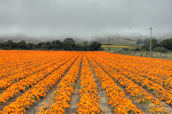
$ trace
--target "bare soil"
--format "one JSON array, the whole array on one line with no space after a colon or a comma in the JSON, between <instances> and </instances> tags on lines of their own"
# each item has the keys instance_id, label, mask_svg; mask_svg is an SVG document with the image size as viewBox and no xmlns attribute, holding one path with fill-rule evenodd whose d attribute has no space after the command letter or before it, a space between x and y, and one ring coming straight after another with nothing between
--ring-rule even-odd
<instances>
[{"instance_id":1,"label":"bare soil","mask_svg":"<svg viewBox=\"0 0 172 114\"><path fill-rule=\"evenodd\" d=\"M140 104L130 96L130 94L126 92L120 84L113 79L116 84L122 89L123 89L123 90L127 96L127 99L128 97L131 101L132 99L132 102L136 105L138 109L142 110L144 113L148 114L148 107L146 105ZM166 107L167 112L168 112L172 113L172 107L167 104L163 101L162 101L154 94L150 91L145 88L142 87L142 89L143 89L154 96L156 98L160 100L161 104L165 107ZM94 60L97 64L99 66L103 69L103 71L111 77L109 74L110 73L108 73ZM137 84L137 85L141 87L141 86Z\"/></svg>"},{"instance_id":2,"label":"bare soil","mask_svg":"<svg viewBox=\"0 0 172 114\"><path fill-rule=\"evenodd\" d=\"M80 81L81 71L82 65L82 61L83 57L81 60L79 72L78 76L78 80L77 81L74 85L74 92L71 98L70 105L70 106L68 109L67 108L65 113L67 114L71 114L77 112L78 107L77 104L79 101L80 97L79 93L80 87Z\"/></svg>"},{"instance_id":3,"label":"bare soil","mask_svg":"<svg viewBox=\"0 0 172 114\"><path fill-rule=\"evenodd\" d=\"M57 90L58 84L59 84L61 80L59 80L54 87L54 89L48 91L48 92L45 98L44 98L39 101L38 101L32 106L27 110L27 114L37 114L40 110L42 108L46 106L49 106L46 108L50 108L50 106L54 104L53 95L53 93ZM71 66L66 70L62 77L64 77L66 74L70 69L73 65L74 63L78 58L76 58L73 62Z\"/></svg>"},{"instance_id":4,"label":"bare soil","mask_svg":"<svg viewBox=\"0 0 172 114\"><path fill-rule=\"evenodd\" d=\"M91 65L89 61L88 61L93 75L94 77L94 79L97 85L98 91L99 103L100 107L103 111L103 114L113 114L113 107L112 109L111 105L108 104L108 98L105 96L107 96L105 90L104 91L100 82L99 82L97 78Z\"/></svg>"}]
</instances>

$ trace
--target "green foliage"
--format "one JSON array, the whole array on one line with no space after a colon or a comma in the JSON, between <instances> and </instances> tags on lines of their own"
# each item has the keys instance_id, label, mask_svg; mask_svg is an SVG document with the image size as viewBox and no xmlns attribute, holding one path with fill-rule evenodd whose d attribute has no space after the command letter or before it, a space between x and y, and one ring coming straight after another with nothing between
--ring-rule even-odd
<instances>
[{"instance_id":1,"label":"green foliage","mask_svg":"<svg viewBox=\"0 0 172 114\"><path fill-rule=\"evenodd\" d=\"M152 39L151 43L152 41L152 50L154 51L158 51L164 53L169 52L167 51L172 50L172 38L164 40L159 43L158 42L156 39ZM135 49L138 50L141 51L139 50L149 51L150 49L150 40L146 40L145 43L141 48L142 49Z\"/></svg>"},{"instance_id":2,"label":"green foliage","mask_svg":"<svg viewBox=\"0 0 172 114\"><path fill-rule=\"evenodd\" d=\"M63 43L63 46L64 50L74 50L75 46L75 41L71 38L66 38Z\"/></svg>"},{"instance_id":3,"label":"green foliage","mask_svg":"<svg viewBox=\"0 0 172 114\"><path fill-rule=\"evenodd\" d=\"M141 48L147 50L147 52L150 48L150 40L146 40L144 46ZM158 41L155 39L153 39L151 40L152 44L151 42L152 49L158 46Z\"/></svg>"},{"instance_id":4,"label":"green foliage","mask_svg":"<svg viewBox=\"0 0 172 114\"><path fill-rule=\"evenodd\" d=\"M23 40L21 41L18 43L17 42L17 47L20 49L26 49L27 45L26 47L26 42Z\"/></svg>"},{"instance_id":5,"label":"green foliage","mask_svg":"<svg viewBox=\"0 0 172 114\"><path fill-rule=\"evenodd\" d=\"M86 41L85 41L82 43L77 43L77 44L74 42L76 41L71 38L67 38L62 42L59 40L50 41L44 42L35 43L29 42L28 43L23 40L19 42L15 42L11 40L6 41L4 42L0 42L0 49L11 50L19 50L17 49L24 50L69 50L86 51L93 51L102 50L101 47L101 43L99 43L95 41L94 41L90 43L89 43Z\"/></svg>"},{"instance_id":6,"label":"green foliage","mask_svg":"<svg viewBox=\"0 0 172 114\"><path fill-rule=\"evenodd\" d=\"M163 53L169 52L167 51L169 50L163 47L156 47L152 50L155 51Z\"/></svg>"},{"instance_id":7,"label":"green foliage","mask_svg":"<svg viewBox=\"0 0 172 114\"><path fill-rule=\"evenodd\" d=\"M102 50L101 47L101 43L94 41L89 45L89 50L93 51L96 50Z\"/></svg>"},{"instance_id":8,"label":"green foliage","mask_svg":"<svg viewBox=\"0 0 172 114\"><path fill-rule=\"evenodd\" d=\"M169 50L172 50L172 38L168 38L170 39L163 40L160 44L160 46L161 46Z\"/></svg>"}]
</instances>

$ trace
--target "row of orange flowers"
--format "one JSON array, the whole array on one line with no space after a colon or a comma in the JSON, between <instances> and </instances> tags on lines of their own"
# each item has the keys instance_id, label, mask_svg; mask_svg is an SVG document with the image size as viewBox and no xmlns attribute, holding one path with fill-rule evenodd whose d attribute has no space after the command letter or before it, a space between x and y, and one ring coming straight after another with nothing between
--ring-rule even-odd
<instances>
[{"instance_id":1,"label":"row of orange flowers","mask_svg":"<svg viewBox=\"0 0 172 114\"><path fill-rule=\"evenodd\" d=\"M126 57L122 57L121 55L114 56L114 54L110 54L110 55L105 58L107 58L108 57L116 63L117 67L119 66L121 70L121 68L128 71L137 73L137 75L141 76L150 80L154 82L152 83L156 83L170 91L172 94L172 69L172 62L168 60L163 60L147 58L141 59L137 57L129 56L126 60ZM122 62L124 64L119 64Z\"/></svg>"},{"instance_id":2,"label":"row of orange flowers","mask_svg":"<svg viewBox=\"0 0 172 114\"><path fill-rule=\"evenodd\" d=\"M38 73L32 75L22 80L19 80L21 81L15 83L5 90L0 94L0 104L5 104L7 101L8 100L13 97L16 96L22 92L20 91L24 92L35 85L36 84L41 80L45 78L47 75L51 74L51 73L62 65L70 59L66 58L64 60L60 59L59 60L56 64L54 64L43 70Z\"/></svg>"},{"instance_id":3,"label":"row of orange flowers","mask_svg":"<svg viewBox=\"0 0 172 114\"><path fill-rule=\"evenodd\" d=\"M146 78L144 78L134 73L130 73L130 74L129 76L127 72L122 74L124 74L124 75L128 77L128 78L132 80L139 85L148 90L152 93L155 94L159 99L160 97L160 100L164 101L168 104L172 105L172 94L167 90L158 84L156 83L154 83Z\"/></svg>"},{"instance_id":4,"label":"row of orange flowers","mask_svg":"<svg viewBox=\"0 0 172 114\"><path fill-rule=\"evenodd\" d=\"M0 68L0 79L4 78L8 78L7 77L17 73L20 73L26 70L30 70L28 69L35 67L33 66L38 66L40 63L47 62L46 59L47 61L47 56L42 56L42 54L35 54L30 52L26 53L23 52L25 51L21 51L19 52L21 53L16 53L20 51L17 51L12 52L11 50L9 54L8 52L10 51L0 51L3 53L0 53L0 65L1 63Z\"/></svg>"},{"instance_id":5,"label":"row of orange flowers","mask_svg":"<svg viewBox=\"0 0 172 114\"><path fill-rule=\"evenodd\" d=\"M46 60L45 59L46 63L39 65L41 66L33 67L32 69L17 73L13 75L11 75L7 78L1 79L0 82L0 89L6 90L4 89L6 89L14 83L24 79L32 75L36 75L41 74L40 72L44 70L45 70L45 69L50 67L56 63L56 60L49 62ZM62 60L64 59L62 58L58 58Z\"/></svg>"},{"instance_id":6,"label":"row of orange flowers","mask_svg":"<svg viewBox=\"0 0 172 114\"><path fill-rule=\"evenodd\" d=\"M159 99L155 98L152 94L147 93L147 91L146 91L141 87L136 84L129 79L124 76L125 75L120 74L120 72L116 72L115 67L114 65L110 66L109 66L112 62L108 60L104 61L104 59L99 58L98 60L95 56L94 58L99 65L107 72L108 72L109 75L124 88L127 93L130 93L130 96L139 103L141 104L145 104L145 108L146 112L153 113L159 113L157 112L161 113L166 112L165 107L161 104ZM102 62L103 61L105 62Z\"/></svg>"},{"instance_id":7,"label":"row of orange flowers","mask_svg":"<svg viewBox=\"0 0 172 114\"><path fill-rule=\"evenodd\" d=\"M95 81L91 70L88 62L86 58L86 56L83 57L83 62L82 67L80 81L80 92L79 90L80 96L80 100L78 104L77 103L78 109L78 113L80 113L89 114L94 112L95 113L99 113L103 110L101 110L99 104L99 100L97 86Z\"/></svg>"},{"instance_id":8,"label":"row of orange flowers","mask_svg":"<svg viewBox=\"0 0 172 114\"><path fill-rule=\"evenodd\" d=\"M80 68L81 60L82 57L80 56L67 73L63 79L62 77L62 79L58 85L58 88L57 89L53 94L54 99L55 103L48 109L50 110L43 110L43 107L39 113L41 114L42 113L47 113L51 114L56 113L64 113L66 108L68 108L70 105L71 98L72 94L74 91L74 85L77 79L78 79L79 73Z\"/></svg>"},{"instance_id":9,"label":"row of orange flowers","mask_svg":"<svg viewBox=\"0 0 172 114\"><path fill-rule=\"evenodd\" d=\"M138 71L133 72L135 71L130 72L130 71L126 69L124 71L123 67L121 68L119 68L118 73L120 69L120 73L126 76L134 82L138 84L144 88L145 88L150 91L150 92L154 94L163 101L164 101L168 104L172 105L172 96L171 89L169 90L166 89L159 84L157 83L155 83L147 78L143 77ZM117 65L116 64L115 68L118 69ZM152 78L155 78L153 75ZM112 60L111 63L113 63Z\"/></svg>"},{"instance_id":10,"label":"row of orange flowers","mask_svg":"<svg viewBox=\"0 0 172 114\"><path fill-rule=\"evenodd\" d=\"M117 85L113 80L113 79L108 76L93 60L89 58L89 62L90 61L92 66L93 66L94 71L98 79L101 83L103 88L106 92L108 100L109 100L108 103L114 108L114 112L117 113L127 114L130 113L144 113L141 110L136 107L130 99L128 99L123 90L117 86Z\"/></svg>"},{"instance_id":11,"label":"row of orange flowers","mask_svg":"<svg viewBox=\"0 0 172 114\"><path fill-rule=\"evenodd\" d=\"M27 61L26 63L22 63L21 65L13 67L4 68L0 70L0 79L6 78L12 75L23 72L24 71L27 69L29 69L33 68L37 66L43 62L45 61L41 61L37 62L37 64L30 62ZM35 61L33 58L32 61Z\"/></svg>"},{"instance_id":12,"label":"row of orange flowers","mask_svg":"<svg viewBox=\"0 0 172 114\"><path fill-rule=\"evenodd\" d=\"M124 59L123 55L116 55L118 58L117 60L113 59L114 58L110 56L114 56L113 54L108 54L109 56L105 56L106 54L102 54L103 60L110 60L109 64L106 64L110 66L114 66L114 70L115 70L126 76L130 79L137 84L138 84L144 88L148 90L152 93L156 95L156 96L161 99L160 100L164 101L168 104L172 105L172 95L171 91L172 91L171 89L169 90L166 89L159 84L157 83L155 83L147 78L146 78L142 75L141 75L139 70L131 70L131 68L133 69L137 69L137 66L133 67L133 66L128 63L122 62L124 63L120 63L121 59ZM152 69L146 68L144 69L150 70ZM137 60L136 61L132 60L134 64ZM127 66L129 68L124 68ZM169 68L166 68L164 65L165 69L167 69ZM129 58L128 61L131 61ZM152 78L155 78L153 75ZM147 62L149 60L148 58ZM170 65L170 60L169 63ZM155 65L154 67L156 67ZM167 77L169 77L168 75ZM147 63L148 65L148 62ZM139 64L138 65L139 67Z\"/></svg>"},{"instance_id":13,"label":"row of orange flowers","mask_svg":"<svg viewBox=\"0 0 172 114\"><path fill-rule=\"evenodd\" d=\"M26 57L27 56L29 56L23 53L19 54L21 55L22 55L22 56L18 56L20 55L16 54L16 52L12 51L0 50L0 77L2 74L4 70L5 72L5 68L7 71L7 68L12 68L10 69L14 68L18 67L17 66L22 64L29 60L30 59L26 59ZM37 58L33 57L31 57L32 60L33 58L33 60ZM23 56L25 57L25 58L21 59L22 57Z\"/></svg>"},{"instance_id":14,"label":"row of orange flowers","mask_svg":"<svg viewBox=\"0 0 172 114\"><path fill-rule=\"evenodd\" d=\"M45 97L48 91L49 90L53 88L58 81L59 80L60 80L65 72L72 64L76 59L76 57L73 57L72 59L62 66L57 70L56 69L53 73L49 75L45 78L37 83L37 84L33 86L33 88L27 91L21 96L16 99L16 101L11 103L3 108L3 111L0 113L26 113L26 109L30 107L32 105L37 101L38 101L42 98ZM73 55L79 55L74 53Z\"/></svg>"}]
</instances>

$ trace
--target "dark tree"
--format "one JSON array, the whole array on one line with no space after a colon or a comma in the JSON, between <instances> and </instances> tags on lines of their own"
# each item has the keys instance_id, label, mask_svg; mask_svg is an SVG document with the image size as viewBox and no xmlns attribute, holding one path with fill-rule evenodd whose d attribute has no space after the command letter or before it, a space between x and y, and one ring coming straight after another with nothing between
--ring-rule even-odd
<instances>
[{"instance_id":1,"label":"dark tree","mask_svg":"<svg viewBox=\"0 0 172 114\"><path fill-rule=\"evenodd\" d=\"M161 46L169 50L172 50L172 38L171 38L161 41L160 46Z\"/></svg>"},{"instance_id":2,"label":"dark tree","mask_svg":"<svg viewBox=\"0 0 172 114\"><path fill-rule=\"evenodd\" d=\"M149 50L150 48L150 40L146 40L146 41L143 47L142 48L146 50ZM151 40L152 44L151 42L152 46L151 44L152 48L153 49L158 46L158 41L155 39L153 39Z\"/></svg>"},{"instance_id":3,"label":"dark tree","mask_svg":"<svg viewBox=\"0 0 172 114\"><path fill-rule=\"evenodd\" d=\"M14 49L31 50L70 50L85 51L92 51L90 50L94 51L101 50L101 43L95 41L90 43L90 44L86 41L85 40L82 44L81 42L76 44L74 40L71 38L67 38L63 41L65 42L61 42L60 40L48 41L46 42L32 43L31 42L27 43L23 40L19 42L15 42L11 40L3 42L0 42L0 49Z\"/></svg>"},{"instance_id":4,"label":"dark tree","mask_svg":"<svg viewBox=\"0 0 172 114\"><path fill-rule=\"evenodd\" d=\"M32 43L27 43L26 45L26 49L30 50L35 49L35 45Z\"/></svg>"},{"instance_id":5,"label":"dark tree","mask_svg":"<svg viewBox=\"0 0 172 114\"><path fill-rule=\"evenodd\" d=\"M91 43L89 47L89 49L90 51L101 50L101 43L94 41L92 42Z\"/></svg>"},{"instance_id":6,"label":"dark tree","mask_svg":"<svg viewBox=\"0 0 172 114\"><path fill-rule=\"evenodd\" d=\"M89 46L88 41L84 41L83 44L83 50L87 51L88 49L89 51Z\"/></svg>"},{"instance_id":7,"label":"dark tree","mask_svg":"<svg viewBox=\"0 0 172 114\"><path fill-rule=\"evenodd\" d=\"M57 50L62 49L63 48L63 44L59 41L61 40L54 40L56 41L52 41L52 49Z\"/></svg>"},{"instance_id":8,"label":"dark tree","mask_svg":"<svg viewBox=\"0 0 172 114\"><path fill-rule=\"evenodd\" d=\"M18 49L26 49L27 47L26 46L26 42L23 40L18 43L17 44Z\"/></svg>"},{"instance_id":9,"label":"dark tree","mask_svg":"<svg viewBox=\"0 0 172 114\"><path fill-rule=\"evenodd\" d=\"M11 40L7 40L9 41L5 41L3 44L4 49L16 49L16 43L15 43Z\"/></svg>"},{"instance_id":10,"label":"dark tree","mask_svg":"<svg viewBox=\"0 0 172 114\"><path fill-rule=\"evenodd\" d=\"M63 46L64 50L74 50L75 46L75 41L71 38L66 38L63 43Z\"/></svg>"}]
</instances>

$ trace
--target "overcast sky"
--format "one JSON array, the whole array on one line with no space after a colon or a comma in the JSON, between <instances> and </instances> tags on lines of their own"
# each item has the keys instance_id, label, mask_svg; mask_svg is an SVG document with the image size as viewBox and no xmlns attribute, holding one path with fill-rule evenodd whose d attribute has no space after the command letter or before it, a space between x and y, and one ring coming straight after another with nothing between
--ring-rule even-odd
<instances>
[{"instance_id":1,"label":"overcast sky","mask_svg":"<svg viewBox=\"0 0 172 114\"><path fill-rule=\"evenodd\" d=\"M100 35L111 35L115 34L124 35L149 35L149 29L152 25L153 29L153 33L155 36L168 34L172 34L172 0L0 0L0 35L13 35L20 34L30 36L48 36L52 37L61 36L69 36L86 37L90 37Z\"/></svg>"}]
</instances>

